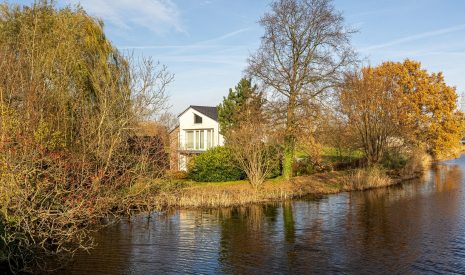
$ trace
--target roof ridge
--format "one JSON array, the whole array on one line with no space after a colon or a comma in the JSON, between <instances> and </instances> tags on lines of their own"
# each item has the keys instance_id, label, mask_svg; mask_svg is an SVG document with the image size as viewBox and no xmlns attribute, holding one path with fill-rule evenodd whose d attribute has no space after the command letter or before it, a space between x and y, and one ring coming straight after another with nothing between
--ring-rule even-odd
<instances>
[{"instance_id":1,"label":"roof ridge","mask_svg":"<svg viewBox=\"0 0 465 275\"><path fill-rule=\"evenodd\" d=\"M202 105L190 105L190 107L204 107L213 108L217 108L217 106Z\"/></svg>"},{"instance_id":2,"label":"roof ridge","mask_svg":"<svg viewBox=\"0 0 465 275\"><path fill-rule=\"evenodd\" d=\"M181 113L178 117L184 114L187 110L191 108L204 115L216 121L218 121L218 111L217 106L209 106L193 105L189 105L189 107Z\"/></svg>"}]
</instances>

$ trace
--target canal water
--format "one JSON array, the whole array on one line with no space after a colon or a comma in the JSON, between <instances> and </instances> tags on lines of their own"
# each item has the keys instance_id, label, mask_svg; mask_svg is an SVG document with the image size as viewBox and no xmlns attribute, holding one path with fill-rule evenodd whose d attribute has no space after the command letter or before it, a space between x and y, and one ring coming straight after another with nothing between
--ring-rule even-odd
<instances>
[{"instance_id":1,"label":"canal water","mask_svg":"<svg viewBox=\"0 0 465 275\"><path fill-rule=\"evenodd\" d=\"M256 205L245 207L204 210L183 210L134 218L103 230L97 237L98 247L89 254L79 254L64 274L158 274L162 273L181 274L211 274L224 273L228 274L337 273L374 274L409 273L465 274L465 199L464 186L465 156L461 158L436 165L420 180L388 188L332 195L316 200L301 200L276 204Z\"/></svg>"}]
</instances>

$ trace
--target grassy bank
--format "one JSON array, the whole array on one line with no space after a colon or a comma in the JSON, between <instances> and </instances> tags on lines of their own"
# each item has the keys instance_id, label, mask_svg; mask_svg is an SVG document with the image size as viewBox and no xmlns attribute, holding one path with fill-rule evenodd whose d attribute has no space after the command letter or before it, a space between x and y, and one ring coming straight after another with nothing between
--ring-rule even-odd
<instances>
[{"instance_id":1,"label":"grassy bank","mask_svg":"<svg viewBox=\"0 0 465 275\"><path fill-rule=\"evenodd\" d=\"M260 188L254 188L246 181L220 182L210 182L202 183L183 180L173 181L167 181L141 182L133 186L131 192L135 194L148 191L152 195L144 201L149 209L184 208L201 208L226 207L293 199L311 196L318 197L324 195L348 191L363 190L388 186L410 179L418 177L420 173L402 176L395 172L376 169L358 169L320 173L308 176L301 176L286 180L279 178L269 180Z\"/></svg>"},{"instance_id":2,"label":"grassy bank","mask_svg":"<svg viewBox=\"0 0 465 275\"><path fill-rule=\"evenodd\" d=\"M225 207L284 200L296 198L308 195L317 195L335 193L339 191L340 187L336 179L340 173L329 173L324 175L326 180L317 179L316 177L298 177L289 181L278 179L267 181L262 188L255 189L246 181L215 183L190 183L185 187L173 192L160 192L155 198L159 207L198 208L221 207Z\"/></svg>"},{"instance_id":3,"label":"grassy bank","mask_svg":"<svg viewBox=\"0 0 465 275\"><path fill-rule=\"evenodd\" d=\"M411 156L407 159L398 159L390 160L389 165L382 165L372 168L350 168L359 165L358 161L364 156L359 151L349 152L340 152L332 148L325 148L322 157L331 167L340 168L330 171L322 171L311 174L295 177L290 180L285 180L280 177L266 181L260 188L254 188L247 181L215 182L197 182L186 180L153 180L141 181L131 187L128 193L139 199L132 208L125 204L125 209L150 210L158 210L172 207L177 208L199 208L226 207L285 200L311 196L317 197L323 195L349 191L358 191L389 186L407 180L420 177L422 173L431 163L431 158L422 152L411 152ZM134 204L134 199L129 202Z\"/></svg>"},{"instance_id":4,"label":"grassy bank","mask_svg":"<svg viewBox=\"0 0 465 275\"><path fill-rule=\"evenodd\" d=\"M165 174L168 179L142 180L133 185L129 189L123 191L127 199L121 203L121 209L129 209L137 211L150 211L171 208L200 208L227 207L258 203L287 200L309 196L318 196L350 191L357 191L388 186L419 177L431 165L431 157L422 150L409 151L406 155L392 155L376 166L371 168L363 168L363 153L359 151L341 151L327 146L322 153L323 165L320 166L330 169L315 169L315 167L307 168L305 166L316 166L311 162L297 163L305 168L300 170L308 173L286 180L280 177L268 180L259 188L255 188L245 180L224 182L197 182L180 178L187 178L187 174L180 172L174 172ZM309 156L301 153L298 158L302 160Z\"/></svg>"}]
</instances>

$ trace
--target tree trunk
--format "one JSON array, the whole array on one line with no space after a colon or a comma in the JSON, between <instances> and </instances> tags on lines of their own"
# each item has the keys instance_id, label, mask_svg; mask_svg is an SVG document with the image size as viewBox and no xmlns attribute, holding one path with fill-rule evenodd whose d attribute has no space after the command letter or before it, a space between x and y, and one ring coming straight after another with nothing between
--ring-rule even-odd
<instances>
[{"instance_id":1,"label":"tree trunk","mask_svg":"<svg viewBox=\"0 0 465 275\"><path fill-rule=\"evenodd\" d=\"M295 113L296 97L294 93L291 93L289 100L287 111L287 120L286 131L284 139L284 147L283 170L283 177L286 179L290 179L292 176L293 165L295 152L295 131L294 127L295 123Z\"/></svg>"},{"instance_id":2,"label":"tree trunk","mask_svg":"<svg viewBox=\"0 0 465 275\"><path fill-rule=\"evenodd\" d=\"M283 169L283 175L285 179L290 179L292 176L292 169L294 158L294 142L292 141L290 136L287 136L285 141L284 148Z\"/></svg>"}]
</instances>

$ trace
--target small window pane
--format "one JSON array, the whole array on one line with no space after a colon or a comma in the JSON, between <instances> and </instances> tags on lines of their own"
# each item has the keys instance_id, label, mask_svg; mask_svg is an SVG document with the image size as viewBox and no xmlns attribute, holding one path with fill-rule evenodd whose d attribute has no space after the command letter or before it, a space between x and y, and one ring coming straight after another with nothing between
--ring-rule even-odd
<instances>
[{"instance_id":1,"label":"small window pane","mask_svg":"<svg viewBox=\"0 0 465 275\"><path fill-rule=\"evenodd\" d=\"M194 114L194 123L197 124L201 124L202 122L202 117L198 116L199 115Z\"/></svg>"},{"instance_id":2,"label":"small window pane","mask_svg":"<svg viewBox=\"0 0 465 275\"><path fill-rule=\"evenodd\" d=\"M187 149L193 149L194 145L194 132L192 131L187 131L186 134L186 145Z\"/></svg>"},{"instance_id":3,"label":"small window pane","mask_svg":"<svg viewBox=\"0 0 465 275\"><path fill-rule=\"evenodd\" d=\"M203 130L199 131L200 133L199 142L200 140L199 149L203 149L205 148L204 145L204 131Z\"/></svg>"},{"instance_id":4,"label":"small window pane","mask_svg":"<svg viewBox=\"0 0 465 275\"><path fill-rule=\"evenodd\" d=\"M207 149L212 147L213 135L213 130L207 130Z\"/></svg>"}]
</instances>

